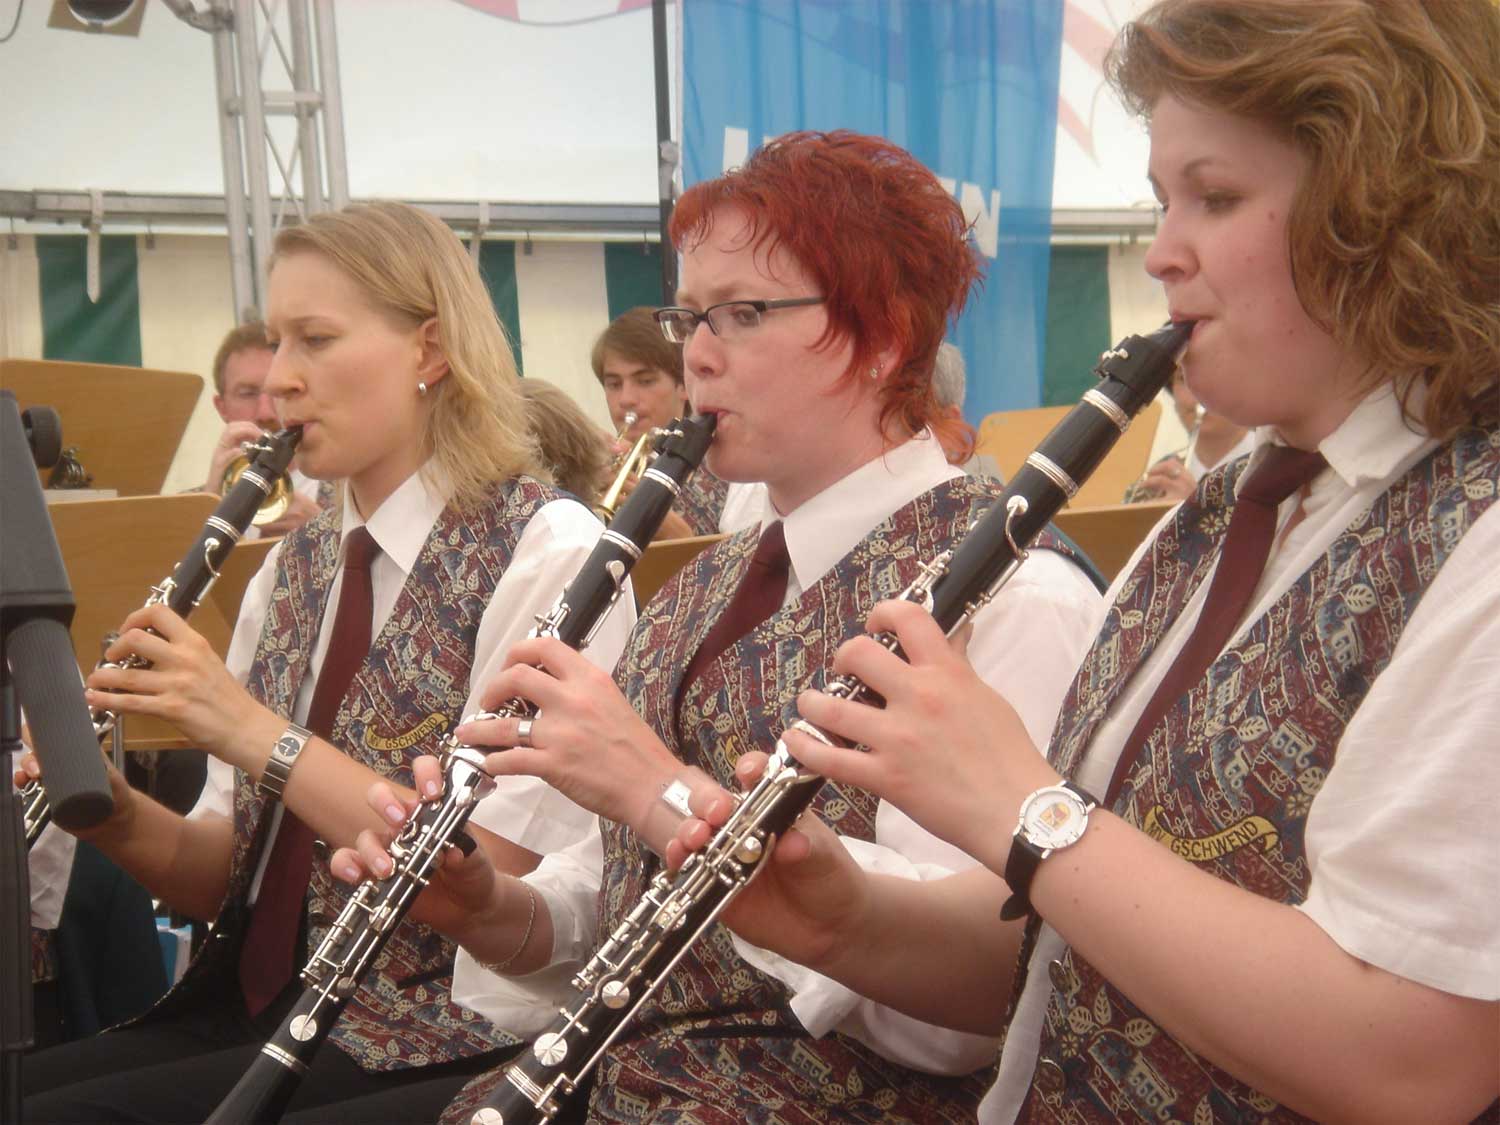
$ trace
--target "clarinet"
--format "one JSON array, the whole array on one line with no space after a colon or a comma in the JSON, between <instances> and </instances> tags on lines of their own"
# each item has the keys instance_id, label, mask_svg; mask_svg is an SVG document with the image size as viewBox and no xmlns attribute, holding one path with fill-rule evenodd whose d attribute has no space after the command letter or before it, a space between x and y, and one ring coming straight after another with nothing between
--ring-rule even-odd
<instances>
[{"instance_id":1,"label":"clarinet","mask_svg":"<svg viewBox=\"0 0 1500 1125\"><path fill-rule=\"evenodd\" d=\"M439 857L448 845L473 846L463 830L476 805L495 785L483 768L486 749L463 744L450 732L442 743L443 794L422 804L390 846L394 871L382 880L365 882L350 898L300 975L308 986L242 1078L208 1118L207 1125L278 1121L308 1068L308 1064L418 894L428 884ZM555 637L579 651L587 646L622 592L626 578L674 502L683 483L706 454L717 420L712 414L677 420L656 439L654 458L629 498L618 510L580 570L529 635ZM535 717L538 708L517 697L474 719Z\"/></svg>"},{"instance_id":2,"label":"clarinet","mask_svg":"<svg viewBox=\"0 0 1500 1125\"><path fill-rule=\"evenodd\" d=\"M279 478L286 473L302 435L301 426L280 430L244 447L252 461L234 486L224 495L193 544L168 577L152 588L143 608L163 604L185 619L218 579L222 563L250 525L259 507L272 493ZM51 819L51 810L42 781L30 781L21 789L26 841L29 851ZM111 735L119 721L117 713L104 709L90 710L95 733L101 741ZM133 654L118 662L99 661L95 668L134 669L148 666L148 662Z\"/></svg>"},{"instance_id":3,"label":"clarinet","mask_svg":"<svg viewBox=\"0 0 1500 1125\"><path fill-rule=\"evenodd\" d=\"M780 739L761 778L702 851L691 856L675 875L658 874L638 904L573 979L574 994L552 1026L507 1067L496 1090L471 1119L472 1125L536 1125L554 1120L562 1105L677 964L763 866L778 839L812 803L824 780L801 767ZM949 635L989 602L1027 556L1027 547L1099 464L1139 410L1165 386L1193 325L1166 325L1146 337L1130 336L1102 356L1094 371L1101 379L1043 440L992 507L955 546L927 564L901 598L923 604ZM824 690L834 697L879 703L879 698L854 676L831 676ZM846 745L800 718L791 727L830 745ZM873 638L889 651L902 654L893 633Z\"/></svg>"}]
</instances>

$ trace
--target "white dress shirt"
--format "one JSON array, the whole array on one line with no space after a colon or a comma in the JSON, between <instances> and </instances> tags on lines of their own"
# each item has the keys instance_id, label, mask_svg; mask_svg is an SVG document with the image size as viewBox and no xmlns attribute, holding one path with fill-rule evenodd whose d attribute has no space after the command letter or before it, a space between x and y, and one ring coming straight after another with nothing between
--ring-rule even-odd
<instances>
[{"instance_id":1,"label":"white dress shirt","mask_svg":"<svg viewBox=\"0 0 1500 1125\"><path fill-rule=\"evenodd\" d=\"M482 686L499 671L507 650L530 633L537 615L549 610L601 536L602 527L596 517L574 499L561 499L543 505L526 526L482 616L476 639L466 714L476 712ZM447 490L429 483L421 471L408 478L365 522L350 502L343 506L338 569L329 590L323 627L340 599L346 538L354 528L364 525L381 549L371 568L373 603L372 636L379 633L446 502ZM489 822L502 836L541 855L575 842L593 828L593 816L534 777L496 778L496 789L478 807L492 812ZM229 671L242 684L246 682L274 585L280 544L276 545L247 589L226 660ZM599 667L611 671L635 621L634 598L628 586L585 653ZM210 757L204 791L189 817L233 816L234 768ZM320 627L308 668L293 705L293 721L304 721L328 647L331 628ZM262 868L272 848L263 849ZM274 812L279 828L281 805ZM251 899L258 889L258 869Z\"/></svg>"},{"instance_id":2,"label":"white dress shirt","mask_svg":"<svg viewBox=\"0 0 1500 1125\"><path fill-rule=\"evenodd\" d=\"M49 822L27 854L29 882L30 925L38 929L49 930L57 928L66 894L76 847L76 838ZM18 752L13 757L12 769L22 755Z\"/></svg>"},{"instance_id":3,"label":"white dress shirt","mask_svg":"<svg viewBox=\"0 0 1500 1125\"><path fill-rule=\"evenodd\" d=\"M1074 672L1093 637L1101 597L1081 571L1052 551L1038 551L1017 572L992 603L977 615L968 655L981 676L1012 700L1036 744L1044 746ZM553 1008L570 994L569 979L595 947L603 848L597 830L578 846L549 856L527 880L547 904L554 925L553 965L529 976L505 978L484 970L460 950L454 980L454 999L522 1036L537 1034L550 1024ZM790 565L787 604L825 575L877 525L925 491L964 473L949 464L937 442L925 433L856 470L783 518ZM997 1039L940 1029L867 1001L835 981L735 939L736 950L751 964L785 982L793 991L790 1007L811 1035L845 1032L898 1063L932 1072L962 1075L994 1061ZM864 868L920 879L938 878L975 865L973 859L923 830L898 809L882 802L877 810L875 842L845 839L843 844ZM751 523L779 519L760 488L761 511L746 511Z\"/></svg>"},{"instance_id":4,"label":"white dress shirt","mask_svg":"<svg viewBox=\"0 0 1500 1125\"><path fill-rule=\"evenodd\" d=\"M1333 765L1307 816L1305 843L1311 883L1301 910L1349 954L1386 971L1446 992L1481 999L1500 999L1500 822L1492 807L1500 788L1500 756L1494 751L1500 704L1500 508L1496 505L1472 525L1409 619L1390 661L1343 732ZM1297 507L1295 496L1281 506L1280 535L1237 635L1262 615L1394 481L1436 446L1407 427L1392 391L1377 389L1319 447L1331 467L1312 483L1298 523L1285 530ZM1075 779L1089 792L1103 793L1134 723L1192 631L1212 581L1207 577L1099 727ZM1031 1081L1050 984L1046 967L1064 949L1061 937L1045 925L1030 964L1026 987L1009 1032L987 1124L1012 1121ZM1155 534L1122 571L1108 595L1111 602ZM1264 428L1255 434L1257 456L1273 435Z\"/></svg>"}]
</instances>

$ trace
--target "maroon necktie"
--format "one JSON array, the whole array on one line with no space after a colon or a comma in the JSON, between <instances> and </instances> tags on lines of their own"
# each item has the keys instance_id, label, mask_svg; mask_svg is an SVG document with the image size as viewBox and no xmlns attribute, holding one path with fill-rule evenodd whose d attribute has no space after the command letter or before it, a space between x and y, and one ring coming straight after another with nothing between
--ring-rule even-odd
<instances>
[{"instance_id":1,"label":"maroon necktie","mask_svg":"<svg viewBox=\"0 0 1500 1125\"><path fill-rule=\"evenodd\" d=\"M297 939L312 868L314 833L284 806L282 818L251 917L240 956L239 975L248 1011L254 1017L270 1004L293 977ZM343 580L331 635L305 724L313 734L327 739L349 685L370 652L373 606L370 565L379 548L363 525L347 536Z\"/></svg>"},{"instance_id":2,"label":"maroon necktie","mask_svg":"<svg viewBox=\"0 0 1500 1125\"><path fill-rule=\"evenodd\" d=\"M764 530L746 572L729 606L712 628L690 663L680 685L678 695L705 670L714 659L778 610L785 597L790 567L782 521L776 521Z\"/></svg>"},{"instance_id":3,"label":"maroon necktie","mask_svg":"<svg viewBox=\"0 0 1500 1125\"><path fill-rule=\"evenodd\" d=\"M1279 504L1317 476L1327 465L1321 454L1273 444L1240 487L1212 581L1200 616L1192 632L1132 730L1116 766L1104 803L1112 804L1122 784L1125 771L1168 710L1195 685L1223 649L1248 607L1268 558L1275 533Z\"/></svg>"}]
</instances>

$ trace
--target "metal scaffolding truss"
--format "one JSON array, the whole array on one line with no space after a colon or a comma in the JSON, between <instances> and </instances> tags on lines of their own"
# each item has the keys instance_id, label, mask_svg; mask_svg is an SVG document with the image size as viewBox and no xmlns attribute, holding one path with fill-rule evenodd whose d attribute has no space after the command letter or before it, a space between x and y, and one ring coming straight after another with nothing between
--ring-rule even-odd
<instances>
[{"instance_id":1,"label":"metal scaffolding truss","mask_svg":"<svg viewBox=\"0 0 1500 1125\"><path fill-rule=\"evenodd\" d=\"M223 218L229 235L232 285L237 314L243 319L258 315L264 297L269 255L277 232L291 215L301 221L318 212L347 205L349 198L333 0L209 0L205 11L192 0L166 0L178 18L212 35L224 179ZM278 174L279 190L272 195L271 168Z\"/></svg>"}]
</instances>

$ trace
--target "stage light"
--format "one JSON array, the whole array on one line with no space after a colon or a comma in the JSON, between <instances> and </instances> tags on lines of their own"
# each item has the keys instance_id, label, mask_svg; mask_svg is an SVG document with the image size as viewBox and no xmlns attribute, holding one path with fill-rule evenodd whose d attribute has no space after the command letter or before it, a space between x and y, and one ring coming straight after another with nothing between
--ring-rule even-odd
<instances>
[{"instance_id":1,"label":"stage light","mask_svg":"<svg viewBox=\"0 0 1500 1125\"><path fill-rule=\"evenodd\" d=\"M138 37L146 5L146 0L54 0L48 22L49 28Z\"/></svg>"}]
</instances>

